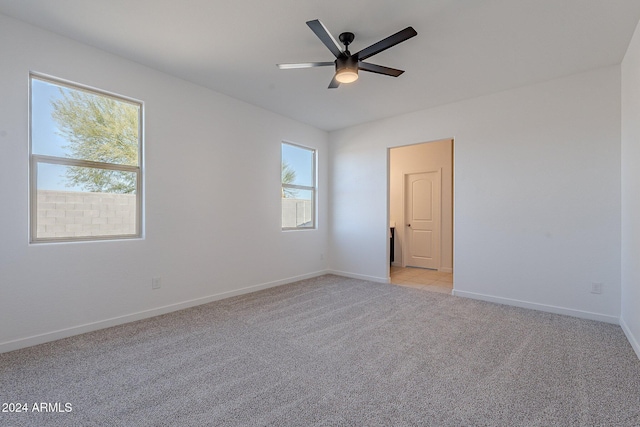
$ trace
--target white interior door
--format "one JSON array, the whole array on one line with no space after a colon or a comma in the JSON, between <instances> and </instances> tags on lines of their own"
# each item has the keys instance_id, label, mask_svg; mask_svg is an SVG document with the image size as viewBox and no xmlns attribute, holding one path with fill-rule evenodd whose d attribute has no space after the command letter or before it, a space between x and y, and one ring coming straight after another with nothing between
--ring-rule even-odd
<instances>
[{"instance_id":1,"label":"white interior door","mask_svg":"<svg viewBox=\"0 0 640 427\"><path fill-rule=\"evenodd\" d=\"M440 267L441 212L441 170L405 175L405 239L407 247L405 261L406 266L436 269Z\"/></svg>"}]
</instances>

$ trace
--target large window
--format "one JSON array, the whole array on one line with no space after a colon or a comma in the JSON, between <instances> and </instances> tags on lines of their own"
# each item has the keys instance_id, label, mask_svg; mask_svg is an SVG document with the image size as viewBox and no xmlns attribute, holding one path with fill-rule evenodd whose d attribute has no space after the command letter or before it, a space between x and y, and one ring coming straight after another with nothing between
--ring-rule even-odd
<instances>
[{"instance_id":1,"label":"large window","mask_svg":"<svg viewBox=\"0 0 640 427\"><path fill-rule=\"evenodd\" d=\"M311 149L287 143L282 143L281 175L282 179L282 228L287 230L315 228L316 171L316 151Z\"/></svg>"},{"instance_id":2,"label":"large window","mask_svg":"<svg viewBox=\"0 0 640 427\"><path fill-rule=\"evenodd\" d=\"M30 144L31 242L90 240L139 237L141 233L142 104L136 101L37 75L30 75Z\"/></svg>"}]
</instances>

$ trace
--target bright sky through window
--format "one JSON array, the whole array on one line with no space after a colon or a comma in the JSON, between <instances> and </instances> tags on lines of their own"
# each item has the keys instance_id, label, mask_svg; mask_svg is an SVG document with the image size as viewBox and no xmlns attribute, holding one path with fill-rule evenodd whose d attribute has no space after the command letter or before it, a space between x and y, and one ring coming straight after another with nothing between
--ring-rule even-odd
<instances>
[{"instance_id":1,"label":"bright sky through window","mask_svg":"<svg viewBox=\"0 0 640 427\"><path fill-rule=\"evenodd\" d=\"M296 177L295 182L290 182L293 184L308 186L313 186L313 178L312 174L313 168L313 162L314 154L312 150L305 149L289 144L282 144L282 160L290 166L296 173Z\"/></svg>"}]
</instances>

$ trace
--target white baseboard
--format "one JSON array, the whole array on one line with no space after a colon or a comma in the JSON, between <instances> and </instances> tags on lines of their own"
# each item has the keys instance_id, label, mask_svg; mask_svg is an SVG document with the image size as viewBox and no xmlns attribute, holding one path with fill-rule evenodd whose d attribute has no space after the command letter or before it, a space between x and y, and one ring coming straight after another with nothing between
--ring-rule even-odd
<instances>
[{"instance_id":1,"label":"white baseboard","mask_svg":"<svg viewBox=\"0 0 640 427\"><path fill-rule=\"evenodd\" d=\"M621 317L619 321L620 325L628 340L639 359L640 359L640 344L637 339L633 335L630 329L622 317Z\"/></svg>"},{"instance_id":2,"label":"white baseboard","mask_svg":"<svg viewBox=\"0 0 640 427\"><path fill-rule=\"evenodd\" d=\"M239 295L245 294L302 280L329 274L329 270L316 272L246 287L231 291L224 292L151 309L72 327L49 332L28 337L0 343L0 353L8 352L89 332L148 318L196 306L223 299Z\"/></svg>"},{"instance_id":3,"label":"white baseboard","mask_svg":"<svg viewBox=\"0 0 640 427\"><path fill-rule=\"evenodd\" d=\"M390 283L390 277L378 277L346 272L334 270L330 270L326 273L345 277L363 280L376 282L381 283Z\"/></svg>"},{"instance_id":4,"label":"white baseboard","mask_svg":"<svg viewBox=\"0 0 640 427\"><path fill-rule=\"evenodd\" d=\"M558 314L566 315L574 317L605 322L615 324L619 324L619 317L608 315L561 307L524 301L514 299L498 297L489 295L457 290L453 289L452 295L502 304Z\"/></svg>"}]
</instances>

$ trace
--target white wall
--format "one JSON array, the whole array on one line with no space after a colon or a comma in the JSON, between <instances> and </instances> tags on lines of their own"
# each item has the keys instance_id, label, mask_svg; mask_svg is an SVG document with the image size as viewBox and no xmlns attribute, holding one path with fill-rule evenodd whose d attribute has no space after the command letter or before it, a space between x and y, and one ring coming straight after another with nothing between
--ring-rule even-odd
<instances>
[{"instance_id":1,"label":"white wall","mask_svg":"<svg viewBox=\"0 0 640 427\"><path fill-rule=\"evenodd\" d=\"M0 94L0 198L2 202L0 217L0 352L158 313L263 286L269 286L325 272L327 266L320 256L327 252L327 133L120 58L27 25L0 15ZM145 239L87 243L29 245L28 237L28 74L32 70L139 99L145 102ZM319 149L319 200L318 231L281 232L280 146L282 139ZM162 277L162 289L151 291L151 277ZM186 215L191 219L186 226L182 220Z\"/></svg>"},{"instance_id":2,"label":"white wall","mask_svg":"<svg viewBox=\"0 0 640 427\"><path fill-rule=\"evenodd\" d=\"M386 281L388 275L387 246L387 148L454 137L454 287L456 295L468 296L617 323L620 313L620 66L613 66L543 83L400 116L331 133L330 190L332 194L330 246L330 269L350 275ZM590 294L592 282L604 283L602 295Z\"/></svg>"},{"instance_id":3,"label":"white wall","mask_svg":"<svg viewBox=\"0 0 640 427\"><path fill-rule=\"evenodd\" d=\"M640 25L636 30L622 64L622 302L621 325L639 357L640 357L640 166Z\"/></svg>"},{"instance_id":4,"label":"white wall","mask_svg":"<svg viewBox=\"0 0 640 427\"><path fill-rule=\"evenodd\" d=\"M405 174L442 169L441 196L441 218L440 271L453 272L453 211L452 189L453 179L452 160L453 148L451 140L445 140L394 148L389 151L389 219L396 224L394 248L394 265L403 266L403 245L405 241L405 228L404 187Z\"/></svg>"}]
</instances>

